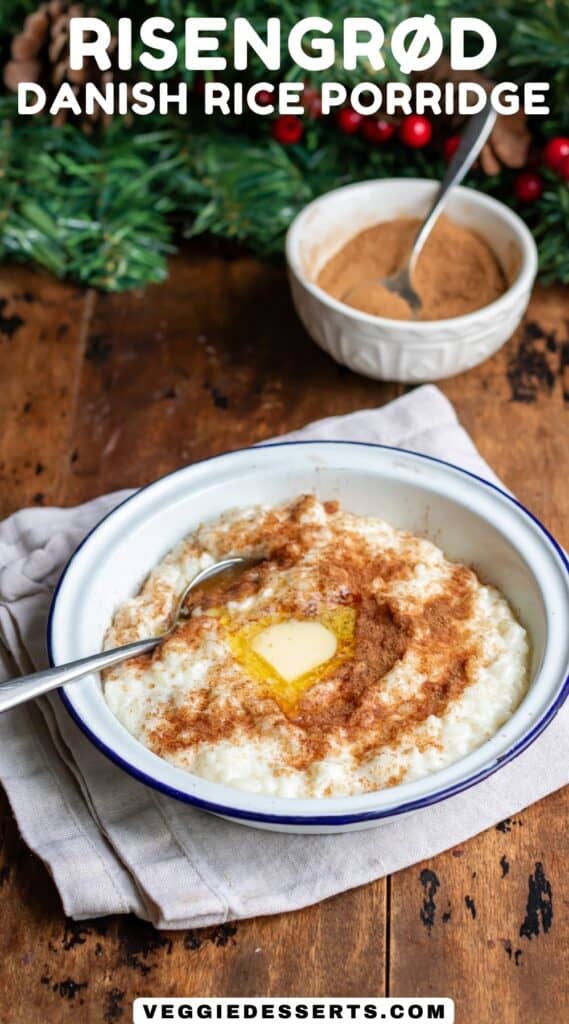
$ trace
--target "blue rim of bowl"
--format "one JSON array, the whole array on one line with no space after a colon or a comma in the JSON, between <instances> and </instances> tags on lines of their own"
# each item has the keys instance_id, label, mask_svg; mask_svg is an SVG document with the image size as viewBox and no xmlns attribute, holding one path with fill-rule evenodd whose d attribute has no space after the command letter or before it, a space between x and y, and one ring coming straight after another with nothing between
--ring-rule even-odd
<instances>
[{"instance_id":1,"label":"blue rim of bowl","mask_svg":"<svg viewBox=\"0 0 569 1024\"><path fill-rule=\"evenodd\" d=\"M551 722L569 696L569 670L557 697L539 720L516 744L481 770L449 787L383 811L369 811L352 814L305 816L266 813L237 809L189 794L154 778L133 765L105 743L95 734L77 712L64 691L60 689L59 696L71 717L98 750L138 781L168 796L219 816L245 821L276 825L334 827L395 817L428 807L473 787L516 758L530 746ZM276 442L257 446L257 449L335 444L389 451L411 456L446 467L474 480L498 494L520 510L535 525L557 554L569 579L569 561L562 547L536 516L514 497L490 481L468 470L442 459L399 447L366 442L331 440L308 440L304 441ZM97 530L121 508L142 493L183 471L186 467L181 467L140 488L105 515L89 532L77 547L66 564L56 586L50 606L47 624L47 649L50 666L54 666L52 638L52 626L58 595L67 574L76 556ZM197 461L191 465L199 465L255 448L242 448Z\"/></svg>"}]
</instances>

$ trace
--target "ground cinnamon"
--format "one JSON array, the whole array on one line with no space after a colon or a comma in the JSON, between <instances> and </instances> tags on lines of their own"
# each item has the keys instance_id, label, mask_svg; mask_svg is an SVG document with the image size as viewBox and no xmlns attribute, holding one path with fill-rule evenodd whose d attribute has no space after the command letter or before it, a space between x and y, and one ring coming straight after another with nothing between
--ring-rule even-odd
<instances>
[{"instance_id":1,"label":"ground cinnamon","mask_svg":"<svg viewBox=\"0 0 569 1024\"><path fill-rule=\"evenodd\" d=\"M413 284L422 301L421 320L441 320L464 315L487 305L499 297L507 288L506 279L495 255L485 240L474 231L459 225L442 214L429 236L416 267ZM377 283L382 278L392 274L402 266L410 250L420 223L419 219L399 218L375 225L359 233L342 247L325 265L317 279L317 284L329 294L366 313L401 320L412 319L412 313L406 301Z\"/></svg>"}]
</instances>

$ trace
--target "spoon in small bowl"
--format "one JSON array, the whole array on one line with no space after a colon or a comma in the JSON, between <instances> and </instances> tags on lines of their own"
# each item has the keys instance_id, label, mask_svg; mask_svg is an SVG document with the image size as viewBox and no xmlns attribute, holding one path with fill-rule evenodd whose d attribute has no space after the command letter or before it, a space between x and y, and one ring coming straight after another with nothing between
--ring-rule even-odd
<instances>
[{"instance_id":1,"label":"spoon in small bowl","mask_svg":"<svg viewBox=\"0 0 569 1024\"><path fill-rule=\"evenodd\" d=\"M413 285L413 277L417 263L427 239L447 200L450 190L461 182L479 154L493 128L496 118L496 113L489 98L481 111L471 116L455 154L451 160L432 204L415 237L411 250L404 265L393 275L371 282L365 282L351 287L340 298L344 303L366 284L378 284L405 300L411 309L413 319L417 319L422 307L422 302Z\"/></svg>"},{"instance_id":2,"label":"spoon in small bowl","mask_svg":"<svg viewBox=\"0 0 569 1024\"><path fill-rule=\"evenodd\" d=\"M0 683L0 713L33 699L61 686L79 679L90 673L97 672L126 660L151 651L161 644L172 635L179 625L190 617L191 611L186 606L186 600L190 592L214 577L235 570L243 571L260 563L263 559L259 557L248 557L236 556L221 560L201 570L190 582L179 597L170 627L158 637L140 640L63 665Z\"/></svg>"}]
</instances>

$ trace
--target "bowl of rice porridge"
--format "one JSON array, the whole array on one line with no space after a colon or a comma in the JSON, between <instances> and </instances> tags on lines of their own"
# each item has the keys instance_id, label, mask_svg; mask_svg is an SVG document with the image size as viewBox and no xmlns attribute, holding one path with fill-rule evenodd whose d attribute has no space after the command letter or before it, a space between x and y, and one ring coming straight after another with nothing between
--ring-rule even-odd
<instances>
[{"instance_id":1,"label":"bowl of rice porridge","mask_svg":"<svg viewBox=\"0 0 569 1024\"><path fill-rule=\"evenodd\" d=\"M69 711L94 743L126 771L164 793L241 823L278 830L324 832L369 827L429 805L477 783L524 750L549 723L567 696L569 653L569 571L564 553L545 529L519 503L493 485L444 462L399 449L344 442L303 442L271 445L220 456L178 471L138 492L105 518L71 558L54 598L49 626L50 656L54 664L165 632L182 589L200 570L230 555L255 556L256 564L215 577L189 594L185 621L152 652L64 688L62 696Z\"/></svg>"}]
</instances>

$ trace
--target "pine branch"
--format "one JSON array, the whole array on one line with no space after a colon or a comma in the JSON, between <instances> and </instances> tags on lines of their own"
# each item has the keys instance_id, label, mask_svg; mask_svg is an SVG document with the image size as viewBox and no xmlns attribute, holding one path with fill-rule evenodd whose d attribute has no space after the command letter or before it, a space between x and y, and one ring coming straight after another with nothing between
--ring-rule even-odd
<instances>
[{"instance_id":1,"label":"pine branch","mask_svg":"<svg viewBox=\"0 0 569 1024\"><path fill-rule=\"evenodd\" d=\"M47 117L17 118L13 101L0 103L4 126L0 135L0 255L38 264L61 276L109 290L121 290L164 279L176 229L189 236L205 232L243 241L262 254L281 254L284 234L295 213L314 196L350 181L404 175L439 178L444 167L436 146L421 152L405 149L397 141L374 149L359 137L339 135L332 117L306 122L303 143L286 149L271 141L269 120L246 115L240 118L206 118L193 111L191 121L142 118L131 129L117 119L104 136L88 140L76 126L53 130ZM544 5L525 0L414 0L360 0L357 13L379 19L388 31L408 14L433 13L446 32L450 15L472 14L490 21L499 36L499 55L492 73L497 78L523 77L551 81L553 115L531 124L537 140L568 132L566 101L569 79L569 0L554 0ZM538 203L519 209L538 241L543 279L569 282L569 189L552 174ZM307 13L320 14L334 21L336 42L340 42L342 18L354 12L347 0L313 0L307 12L306 0L242 0L238 11L261 30L270 15L280 16L285 40L288 28ZM153 13L175 20L182 45L184 17L205 13L233 18L225 0L156 0L142 4L131 0L99 0L93 5L101 16L113 19L124 13L139 21ZM340 66L325 74L305 76L284 54L283 70L271 74L254 62L246 75L224 74L225 81L309 77L312 83L332 78L349 85L361 79L395 77L397 70L390 66L376 76L366 67L347 73ZM1 0L0 46L6 55L10 39L28 13L37 8L37 0ZM473 171L468 182L512 205L512 173L488 179ZM232 61L231 33L227 33L222 52ZM180 64L171 73L192 80Z\"/></svg>"},{"instance_id":2,"label":"pine branch","mask_svg":"<svg viewBox=\"0 0 569 1024\"><path fill-rule=\"evenodd\" d=\"M547 189L530 213L526 210L525 215L528 225L533 232L538 249L540 277L544 284L556 282L569 285L569 190L566 184L554 179L551 174Z\"/></svg>"},{"instance_id":3,"label":"pine branch","mask_svg":"<svg viewBox=\"0 0 569 1024\"><path fill-rule=\"evenodd\" d=\"M284 233L294 217L311 197L311 190L303 175L283 148L272 142L264 147L252 144L243 146L242 140L206 136L196 140L189 155L190 183L200 182L201 192L193 186L186 208L196 217L184 233L190 237L205 232L254 244L256 250L266 254L281 250Z\"/></svg>"},{"instance_id":4,"label":"pine branch","mask_svg":"<svg viewBox=\"0 0 569 1024\"><path fill-rule=\"evenodd\" d=\"M110 291L128 289L164 279L167 271L165 256L174 249L171 244L172 229L168 219L175 204L162 186L173 169L177 158L156 163L154 151L144 156L117 125L100 144L89 142L80 131L68 126L56 131L46 125L22 128L5 121L0 141L0 255L33 262L50 270L55 274Z\"/></svg>"}]
</instances>

